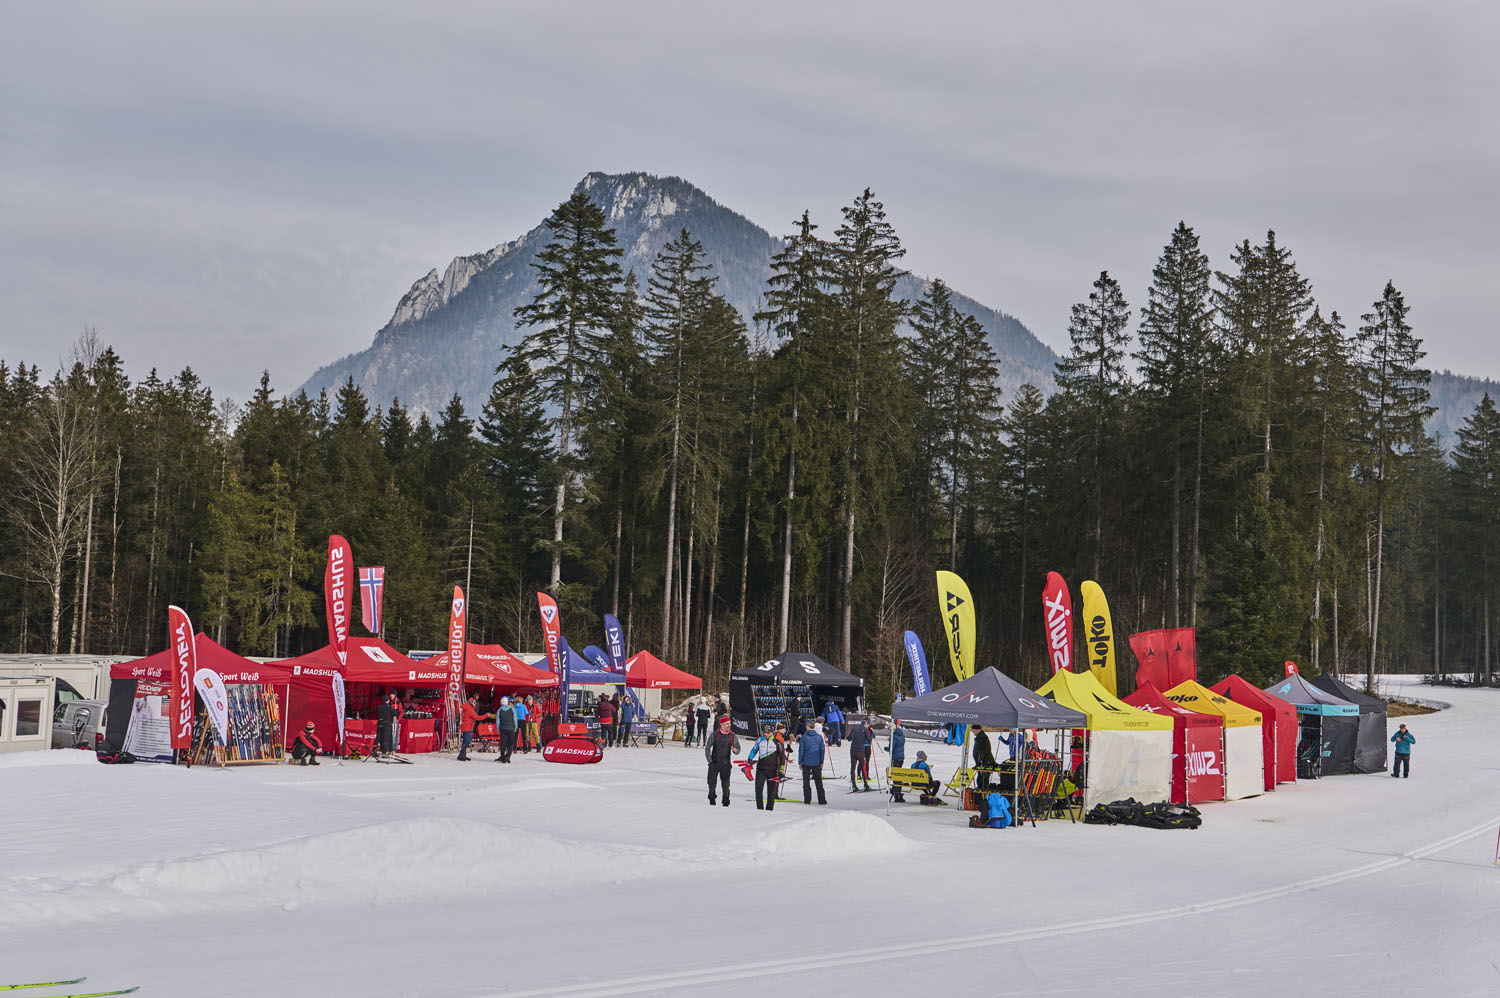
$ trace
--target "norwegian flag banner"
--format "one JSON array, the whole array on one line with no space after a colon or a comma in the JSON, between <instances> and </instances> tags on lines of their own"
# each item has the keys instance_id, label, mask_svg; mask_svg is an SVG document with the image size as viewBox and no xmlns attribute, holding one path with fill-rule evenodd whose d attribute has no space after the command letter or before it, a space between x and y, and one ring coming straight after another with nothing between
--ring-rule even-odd
<instances>
[{"instance_id":1,"label":"norwegian flag banner","mask_svg":"<svg viewBox=\"0 0 1500 998\"><path fill-rule=\"evenodd\" d=\"M362 618L362 625L372 635L379 636L383 629L383 601L384 567L360 567L359 578Z\"/></svg>"}]
</instances>

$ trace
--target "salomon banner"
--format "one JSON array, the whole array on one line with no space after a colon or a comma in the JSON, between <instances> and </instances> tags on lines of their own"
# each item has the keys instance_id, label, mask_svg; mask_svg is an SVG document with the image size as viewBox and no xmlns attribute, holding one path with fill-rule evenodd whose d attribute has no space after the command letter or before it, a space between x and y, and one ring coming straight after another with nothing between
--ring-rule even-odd
<instances>
[{"instance_id":1,"label":"salomon banner","mask_svg":"<svg viewBox=\"0 0 1500 998\"><path fill-rule=\"evenodd\" d=\"M455 584L452 595L448 633L447 650L450 668L447 695L449 710L450 727L456 732L460 706L464 699L466 675L465 665L466 629L466 603L464 590Z\"/></svg>"},{"instance_id":2,"label":"salomon banner","mask_svg":"<svg viewBox=\"0 0 1500 998\"><path fill-rule=\"evenodd\" d=\"M336 673L331 676L336 719L335 746L341 749L344 741L346 722L346 692L344 679L342 675Z\"/></svg>"},{"instance_id":3,"label":"salomon banner","mask_svg":"<svg viewBox=\"0 0 1500 998\"><path fill-rule=\"evenodd\" d=\"M214 669L202 668L195 671L194 678L194 686L203 702L210 720L221 745L228 746L229 720L229 708L226 689L220 675Z\"/></svg>"},{"instance_id":4,"label":"salomon banner","mask_svg":"<svg viewBox=\"0 0 1500 998\"><path fill-rule=\"evenodd\" d=\"M1053 673L1066 669L1071 671L1073 662L1073 617L1070 593L1062 575L1049 571L1043 593L1045 630L1048 639L1049 655Z\"/></svg>"},{"instance_id":5,"label":"salomon banner","mask_svg":"<svg viewBox=\"0 0 1500 998\"><path fill-rule=\"evenodd\" d=\"M936 571L936 578L940 612L944 621L945 636L954 673L958 681L962 682L974 675L976 625L972 598L968 586L957 574L947 571Z\"/></svg>"},{"instance_id":6,"label":"salomon banner","mask_svg":"<svg viewBox=\"0 0 1500 998\"><path fill-rule=\"evenodd\" d=\"M173 749L191 749L194 694L194 676L196 669L196 644L191 623L185 611L174 605L168 607L169 627L169 648L171 652L171 677L170 694L173 713L170 744Z\"/></svg>"},{"instance_id":7,"label":"salomon banner","mask_svg":"<svg viewBox=\"0 0 1500 998\"><path fill-rule=\"evenodd\" d=\"M347 647L350 628L350 603L353 566L350 544L341 536L332 534L329 538L327 561L325 572L325 611L329 643L338 658L340 671L347 665Z\"/></svg>"},{"instance_id":8,"label":"salomon banner","mask_svg":"<svg viewBox=\"0 0 1500 998\"><path fill-rule=\"evenodd\" d=\"M904 634L904 643L907 657L912 669L914 686L914 695L919 697L931 692L928 664L923 646L917 634L908 629Z\"/></svg>"},{"instance_id":9,"label":"salomon banner","mask_svg":"<svg viewBox=\"0 0 1500 998\"><path fill-rule=\"evenodd\" d=\"M1085 636L1085 646L1087 650L1090 670L1102 686L1112 695L1117 695L1117 676L1115 650L1111 617L1107 601L1101 587L1090 579L1082 583L1080 588Z\"/></svg>"}]
</instances>

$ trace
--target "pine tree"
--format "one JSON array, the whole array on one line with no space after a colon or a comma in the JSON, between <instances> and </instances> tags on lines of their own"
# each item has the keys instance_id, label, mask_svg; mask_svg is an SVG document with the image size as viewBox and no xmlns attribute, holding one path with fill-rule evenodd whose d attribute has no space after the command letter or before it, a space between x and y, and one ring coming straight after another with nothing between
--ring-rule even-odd
<instances>
[{"instance_id":1,"label":"pine tree","mask_svg":"<svg viewBox=\"0 0 1500 998\"><path fill-rule=\"evenodd\" d=\"M581 189L560 205L545 222L553 237L537 256L539 291L531 303L517 308L514 315L522 327L534 329L523 342L522 355L530 363L543 398L557 410L556 433L558 438L550 590L556 596L560 595L565 522L569 491L575 472L572 449L575 408L585 385L598 379L603 359L604 340L617 320L619 304L618 287L623 277L618 261L622 253L600 207Z\"/></svg>"},{"instance_id":2,"label":"pine tree","mask_svg":"<svg viewBox=\"0 0 1500 998\"><path fill-rule=\"evenodd\" d=\"M1032 549L1036 512L1041 500L1038 467L1045 459L1043 425L1045 398L1037 387L1027 382L1018 389L1014 400L1000 419L997 474L999 493L995 501L1001 516L1017 535L1017 649L1025 648L1026 622L1034 611L1027 594L1029 556Z\"/></svg>"},{"instance_id":3,"label":"pine tree","mask_svg":"<svg viewBox=\"0 0 1500 998\"><path fill-rule=\"evenodd\" d=\"M1475 410L1458 430L1458 442L1453 453L1453 469L1459 521L1457 529L1467 583L1464 587L1477 612L1477 630L1480 666L1475 672L1482 672L1488 682L1492 666L1491 623L1500 555L1500 412L1487 392Z\"/></svg>"}]
</instances>

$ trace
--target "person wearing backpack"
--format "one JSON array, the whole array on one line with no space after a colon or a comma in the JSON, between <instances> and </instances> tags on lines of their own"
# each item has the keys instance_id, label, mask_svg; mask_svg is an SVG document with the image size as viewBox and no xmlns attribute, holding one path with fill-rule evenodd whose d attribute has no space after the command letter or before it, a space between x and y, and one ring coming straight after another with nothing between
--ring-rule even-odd
<instances>
[{"instance_id":1,"label":"person wearing backpack","mask_svg":"<svg viewBox=\"0 0 1500 998\"><path fill-rule=\"evenodd\" d=\"M1411 747L1416 741L1415 737L1407 728L1405 724L1401 724L1395 734L1391 736L1390 740L1395 746L1391 776L1395 778L1399 775L1403 778L1409 777L1409 767Z\"/></svg>"}]
</instances>

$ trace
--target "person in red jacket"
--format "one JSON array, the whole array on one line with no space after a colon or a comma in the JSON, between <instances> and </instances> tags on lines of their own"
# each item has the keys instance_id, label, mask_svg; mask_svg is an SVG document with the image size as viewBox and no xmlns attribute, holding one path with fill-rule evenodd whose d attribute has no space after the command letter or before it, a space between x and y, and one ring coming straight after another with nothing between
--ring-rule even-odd
<instances>
[{"instance_id":1,"label":"person in red jacket","mask_svg":"<svg viewBox=\"0 0 1500 998\"><path fill-rule=\"evenodd\" d=\"M596 706L596 714L601 730L601 738L605 745L613 746L614 742L614 729L615 705L609 697L603 697Z\"/></svg>"},{"instance_id":2,"label":"person in red jacket","mask_svg":"<svg viewBox=\"0 0 1500 998\"><path fill-rule=\"evenodd\" d=\"M317 755L322 751L322 746L315 734L315 724L309 721L294 741L292 748L292 756L294 761L301 765L318 765Z\"/></svg>"},{"instance_id":3,"label":"person in red jacket","mask_svg":"<svg viewBox=\"0 0 1500 998\"><path fill-rule=\"evenodd\" d=\"M471 694L467 700L462 704L460 716L461 746L457 759L459 761L469 761L467 753L480 721L493 715L479 713L477 708L478 694Z\"/></svg>"}]
</instances>

